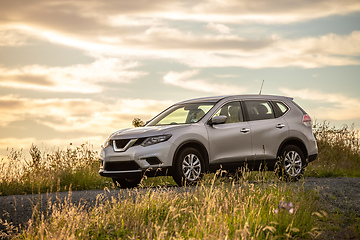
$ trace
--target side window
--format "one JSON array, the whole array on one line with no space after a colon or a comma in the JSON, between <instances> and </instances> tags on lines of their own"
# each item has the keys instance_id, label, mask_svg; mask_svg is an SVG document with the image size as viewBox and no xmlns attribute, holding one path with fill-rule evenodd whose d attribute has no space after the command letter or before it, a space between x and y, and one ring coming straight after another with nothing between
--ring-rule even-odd
<instances>
[{"instance_id":1,"label":"side window","mask_svg":"<svg viewBox=\"0 0 360 240\"><path fill-rule=\"evenodd\" d=\"M250 121L267 119L271 119L275 118L273 110L270 104L270 102L261 100L248 100L244 102L246 107L249 118Z\"/></svg>"},{"instance_id":2,"label":"side window","mask_svg":"<svg viewBox=\"0 0 360 240\"><path fill-rule=\"evenodd\" d=\"M237 102L231 102L226 104L222 106L214 116L217 116L222 115L227 116L227 120L226 123L230 123L243 122L244 120L241 108L240 102L236 101Z\"/></svg>"},{"instance_id":3,"label":"side window","mask_svg":"<svg viewBox=\"0 0 360 240\"><path fill-rule=\"evenodd\" d=\"M275 102L275 106L277 109L276 108L277 112L276 114L277 116L275 117L279 117L285 114L288 110L289 109L284 103L280 102Z\"/></svg>"}]
</instances>

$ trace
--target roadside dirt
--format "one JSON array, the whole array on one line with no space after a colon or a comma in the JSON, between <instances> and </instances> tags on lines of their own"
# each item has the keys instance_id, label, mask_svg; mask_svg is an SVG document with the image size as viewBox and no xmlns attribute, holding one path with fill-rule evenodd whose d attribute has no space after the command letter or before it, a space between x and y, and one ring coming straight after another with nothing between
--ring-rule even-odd
<instances>
[{"instance_id":1,"label":"roadside dirt","mask_svg":"<svg viewBox=\"0 0 360 240\"><path fill-rule=\"evenodd\" d=\"M327 221L333 221L330 217L340 213L341 219L336 219L333 224L337 226L321 234L318 239L360 239L360 178L307 178L295 183L287 183L290 184L302 184L308 189L313 189L319 193L320 199L324 205L324 209L331 215ZM10 222L17 227L19 225L24 226L32 217L35 206L45 215L48 210L48 206L57 202L62 202L67 201L76 205L81 204L88 206L94 205L99 194L102 194L104 198L112 198L110 197L121 198L135 195L150 190L147 188L144 189L122 190L108 190L110 191L99 190L67 192L63 192L46 194L18 195L0 197L0 233L5 230L4 222ZM180 192L187 191L191 191L191 188L179 187L172 186L167 188L171 190L175 189ZM154 187L151 191L158 191ZM327 223L332 224L332 222Z\"/></svg>"},{"instance_id":2,"label":"roadside dirt","mask_svg":"<svg viewBox=\"0 0 360 240\"><path fill-rule=\"evenodd\" d=\"M340 239L344 240L349 239L360 239L360 178L309 178L305 180L305 186L310 189L314 189L319 192L320 200L323 204L325 211L330 215L324 219L323 223L328 230L324 231L317 239L325 240L336 239Z\"/></svg>"}]
</instances>

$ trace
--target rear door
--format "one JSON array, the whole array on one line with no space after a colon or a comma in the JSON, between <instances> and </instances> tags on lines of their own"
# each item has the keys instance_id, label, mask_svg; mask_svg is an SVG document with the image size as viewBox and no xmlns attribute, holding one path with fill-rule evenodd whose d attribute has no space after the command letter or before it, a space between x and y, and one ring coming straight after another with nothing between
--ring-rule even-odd
<instances>
[{"instance_id":1,"label":"rear door","mask_svg":"<svg viewBox=\"0 0 360 240\"><path fill-rule=\"evenodd\" d=\"M260 160L276 159L278 149L280 145L288 136L288 131L289 129L284 118L280 116L276 118L279 114L275 114L274 108L270 101L264 100L245 100L244 105L249 122L250 130L251 130L252 148L254 160Z\"/></svg>"}]
</instances>

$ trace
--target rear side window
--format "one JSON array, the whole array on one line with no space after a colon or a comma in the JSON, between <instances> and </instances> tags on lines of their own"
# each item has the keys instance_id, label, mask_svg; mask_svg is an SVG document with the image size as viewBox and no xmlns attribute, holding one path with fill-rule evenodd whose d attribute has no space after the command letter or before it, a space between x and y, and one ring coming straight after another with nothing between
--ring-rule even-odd
<instances>
[{"instance_id":1,"label":"rear side window","mask_svg":"<svg viewBox=\"0 0 360 240\"><path fill-rule=\"evenodd\" d=\"M261 100L246 100L248 101L244 101L248 115L250 121L258 120L271 119L275 118L275 116L272 108L270 102Z\"/></svg>"},{"instance_id":2,"label":"rear side window","mask_svg":"<svg viewBox=\"0 0 360 240\"><path fill-rule=\"evenodd\" d=\"M275 105L275 112L276 117L279 117L285 114L289 109L284 103L275 101L274 103Z\"/></svg>"}]
</instances>

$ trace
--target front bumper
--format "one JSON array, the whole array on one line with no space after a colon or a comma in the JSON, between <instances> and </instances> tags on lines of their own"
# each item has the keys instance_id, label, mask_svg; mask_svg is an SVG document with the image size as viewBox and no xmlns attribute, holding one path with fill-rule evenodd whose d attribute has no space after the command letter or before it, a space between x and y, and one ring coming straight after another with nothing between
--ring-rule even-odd
<instances>
[{"instance_id":1,"label":"front bumper","mask_svg":"<svg viewBox=\"0 0 360 240\"><path fill-rule=\"evenodd\" d=\"M159 175L164 174L161 170L171 168L173 155L175 151L175 146L169 141L164 142L145 147L141 146L134 146L129 148L123 152L115 151L113 147L109 146L101 150L99 159L100 163L100 169L99 173L101 176L113 178L135 178L142 177L143 174L158 172Z\"/></svg>"}]
</instances>

